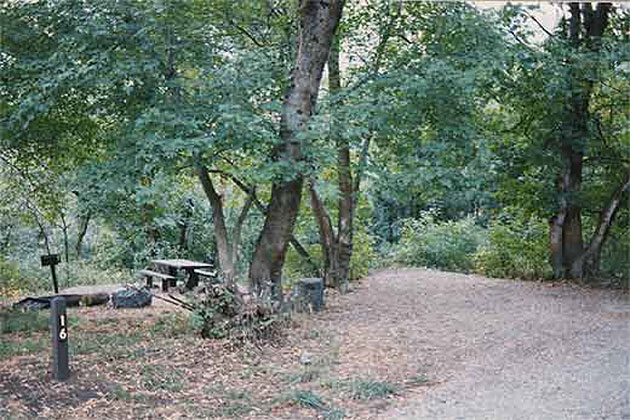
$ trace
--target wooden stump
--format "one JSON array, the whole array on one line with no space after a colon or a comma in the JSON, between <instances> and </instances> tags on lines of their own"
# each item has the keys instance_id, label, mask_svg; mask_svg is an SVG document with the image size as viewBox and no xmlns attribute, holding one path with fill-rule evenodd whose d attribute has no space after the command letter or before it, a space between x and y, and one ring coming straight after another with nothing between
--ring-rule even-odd
<instances>
[{"instance_id":1,"label":"wooden stump","mask_svg":"<svg viewBox=\"0 0 630 420\"><path fill-rule=\"evenodd\" d=\"M301 310L307 310L315 312L323 311L324 305L324 283L322 278L302 278L297 283L297 294L296 298L298 304L296 309Z\"/></svg>"}]
</instances>

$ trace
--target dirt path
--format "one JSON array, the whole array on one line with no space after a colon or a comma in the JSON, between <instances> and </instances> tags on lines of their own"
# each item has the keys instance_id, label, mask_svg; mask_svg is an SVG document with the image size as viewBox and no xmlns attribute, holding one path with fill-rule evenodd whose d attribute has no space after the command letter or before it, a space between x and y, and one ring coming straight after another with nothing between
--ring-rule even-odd
<instances>
[{"instance_id":1,"label":"dirt path","mask_svg":"<svg viewBox=\"0 0 630 420\"><path fill-rule=\"evenodd\" d=\"M627 294L613 291L586 290L571 286L500 280L425 270L387 270L369 278L359 290L347 297L349 311L326 316L331 324L340 321L352 327L340 346L341 362L372 369L372 373L398 380L418 372L437 385L413 389L378 415L368 417L383 420L456 419L630 419L630 302Z\"/></svg>"}]
</instances>

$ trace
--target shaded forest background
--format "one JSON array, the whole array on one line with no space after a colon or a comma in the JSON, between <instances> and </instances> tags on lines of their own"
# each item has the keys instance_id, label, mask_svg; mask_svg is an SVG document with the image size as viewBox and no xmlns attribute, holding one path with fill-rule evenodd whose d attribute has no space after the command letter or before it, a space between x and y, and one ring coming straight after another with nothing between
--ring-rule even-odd
<instances>
[{"instance_id":1,"label":"shaded forest background","mask_svg":"<svg viewBox=\"0 0 630 420\"><path fill-rule=\"evenodd\" d=\"M402 264L525 279L563 278L588 282L625 283L630 276L630 101L630 12L615 4L563 3L564 16L556 28L545 28L527 7L480 10L468 3L374 1L363 4L331 2L331 21L338 5L339 27L324 50L302 48L310 12L287 1L186 1L154 2L62 0L0 3L0 124L0 293L6 297L50 288L49 273L39 265L40 254L61 253L61 285L128 282L135 271L157 257L214 261L223 275L259 287L263 280L287 287L299 277L324 276L329 284L342 288L372 268ZM312 93L307 117L287 129L287 104L304 54L326 63L321 86ZM264 222L275 218L276 234ZM332 37L334 26L320 33Z\"/></svg>"}]
</instances>

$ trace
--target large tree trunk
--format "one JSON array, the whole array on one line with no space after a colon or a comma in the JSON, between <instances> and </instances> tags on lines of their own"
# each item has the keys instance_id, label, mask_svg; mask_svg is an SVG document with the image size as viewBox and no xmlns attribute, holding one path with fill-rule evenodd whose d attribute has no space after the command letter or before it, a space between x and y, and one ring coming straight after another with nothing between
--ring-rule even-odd
<instances>
[{"instance_id":1,"label":"large tree trunk","mask_svg":"<svg viewBox=\"0 0 630 420\"><path fill-rule=\"evenodd\" d=\"M238 187L252 200L252 204L259 210L262 215L267 216L267 209L260 201L257 197L254 188L249 187L243 182L233 175L225 173L226 176L230 177L237 187ZM289 242L300 257L310 265L314 274L319 275L319 268L310 255L293 234L292 234L289 240Z\"/></svg>"},{"instance_id":2,"label":"large tree trunk","mask_svg":"<svg viewBox=\"0 0 630 420\"><path fill-rule=\"evenodd\" d=\"M567 212L566 191L568 184L568 168L564 168L563 172L559 178L557 186L560 196L559 203L559 207L556 213L550 221L549 237L550 251L550 256L554 278L564 278L563 238L564 224Z\"/></svg>"},{"instance_id":3,"label":"large tree trunk","mask_svg":"<svg viewBox=\"0 0 630 420\"><path fill-rule=\"evenodd\" d=\"M569 148L564 157L567 161L569 170L567 176L568 183L566 193L568 196L566 211L566 215L563 226L563 264L566 272L568 272L573 262L581 256L583 252L583 240L582 231L581 210L579 194L581 190L582 178L582 168L583 152ZM588 135L585 131L580 133L583 139Z\"/></svg>"},{"instance_id":4,"label":"large tree trunk","mask_svg":"<svg viewBox=\"0 0 630 420\"><path fill-rule=\"evenodd\" d=\"M284 142L274 153L274 159L286 162L288 167L295 167L298 162L302 160L302 141L297 136L305 128L315 109L324 66L327 61L333 37L341 16L343 0L318 1L314 0L302 0L299 5L300 23L296 63L291 76L291 82L283 106L281 120L281 136ZM273 185L270 202L262 231L258 239L250 270L250 282L252 290L259 295L270 292L277 301L282 301L281 278L286 250L298 214L303 183L303 176L298 172L288 180L275 181Z\"/></svg>"},{"instance_id":5,"label":"large tree trunk","mask_svg":"<svg viewBox=\"0 0 630 420\"><path fill-rule=\"evenodd\" d=\"M559 198L559 209L550 222L550 246L551 260L555 277L575 277L575 268L585 253L583 239L580 197L582 182L582 174L584 155L589 138L588 120L590 99L592 91L592 82L584 75L585 71L583 63L571 63L573 67L569 74L570 98L566 106L567 111L562 134L561 148L563 168L557 190ZM601 45L601 37L608 21L608 14L612 5L608 3L599 3L595 12L589 2L581 7L578 2L569 3L570 10L568 41L575 51L583 49L590 52L598 52ZM591 67L586 62L586 68Z\"/></svg>"}]
</instances>

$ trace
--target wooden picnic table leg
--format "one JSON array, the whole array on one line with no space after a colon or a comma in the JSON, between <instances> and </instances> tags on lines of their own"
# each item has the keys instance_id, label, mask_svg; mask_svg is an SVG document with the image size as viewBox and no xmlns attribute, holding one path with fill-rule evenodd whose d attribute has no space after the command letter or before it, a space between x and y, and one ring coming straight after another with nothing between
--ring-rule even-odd
<instances>
[{"instance_id":1,"label":"wooden picnic table leg","mask_svg":"<svg viewBox=\"0 0 630 420\"><path fill-rule=\"evenodd\" d=\"M177 285L177 271L175 267L168 267L169 274L174 277L170 281L170 286L172 287L176 287Z\"/></svg>"},{"instance_id":2,"label":"wooden picnic table leg","mask_svg":"<svg viewBox=\"0 0 630 420\"><path fill-rule=\"evenodd\" d=\"M187 270L189 277L188 281L186 285L186 289L191 290L198 285L199 281L199 278L197 273L195 273L195 269L193 268L189 268L191 269L187 269Z\"/></svg>"}]
</instances>

